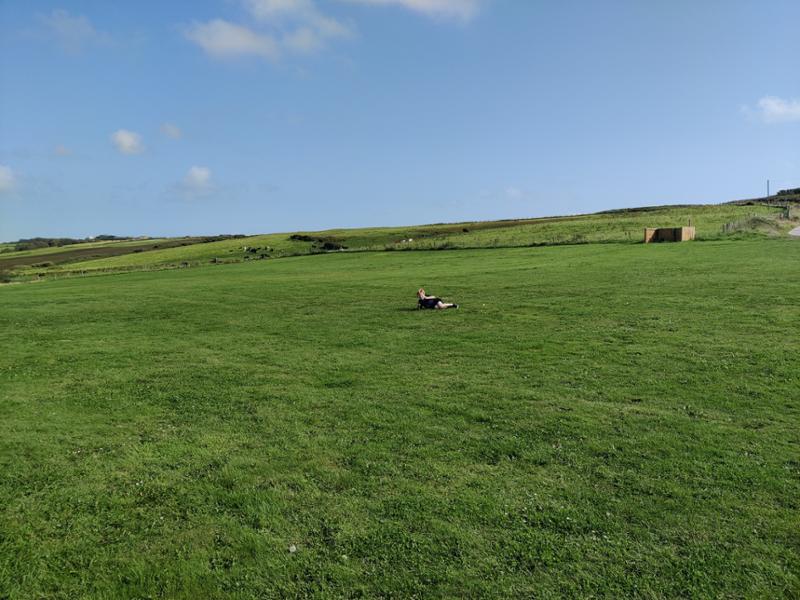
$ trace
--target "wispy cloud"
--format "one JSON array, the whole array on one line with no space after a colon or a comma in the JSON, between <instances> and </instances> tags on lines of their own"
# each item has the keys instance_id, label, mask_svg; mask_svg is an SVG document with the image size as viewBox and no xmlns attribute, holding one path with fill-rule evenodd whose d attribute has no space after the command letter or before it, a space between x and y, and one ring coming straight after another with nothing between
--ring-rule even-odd
<instances>
[{"instance_id":1,"label":"wispy cloud","mask_svg":"<svg viewBox=\"0 0 800 600\"><path fill-rule=\"evenodd\" d=\"M314 30L304 27L284 35L282 42L287 49L297 53L304 54L311 53L321 49L324 44L323 39Z\"/></svg>"},{"instance_id":2,"label":"wispy cloud","mask_svg":"<svg viewBox=\"0 0 800 600\"><path fill-rule=\"evenodd\" d=\"M457 20L465 22L474 18L479 12L484 0L342 0L347 2L365 5L384 6L398 6L431 17Z\"/></svg>"},{"instance_id":3,"label":"wispy cloud","mask_svg":"<svg viewBox=\"0 0 800 600\"><path fill-rule=\"evenodd\" d=\"M139 154L145 151L141 136L137 133L123 129L115 131L111 136L111 140L112 142L120 153L130 155Z\"/></svg>"},{"instance_id":4,"label":"wispy cloud","mask_svg":"<svg viewBox=\"0 0 800 600\"><path fill-rule=\"evenodd\" d=\"M10 192L14 189L16 181L14 171L8 166L0 164L0 194Z\"/></svg>"},{"instance_id":5,"label":"wispy cloud","mask_svg":"<svg viewBox=\"0 0 800 600\"><path fill-rule=\"evenodd\" d=\"M778 123L800 121L800 99L785 99L773 96L765 96L760 99L757 104L757 113L762 120L767 123Z\"/></svg>"},{"instance_id":6,"label":"wispy cloud","mask_svg":"<svg viewBox=\"0 0 800 600\"><path fill-rule=\"evenodd\" d=\"M213 184L211 168L196 165L190 167L187 171L182 180L173 184L166 189L167 198L187 201L196 200L208 197L218 192L217 186Z\"/></svg>"},{"instance_id":7,"label":"wispy cloud","mask_svg":"<svg viewBox=\"0 0 800 600\"><path fill-rule=\"evenodd\" d=\"M334 40L352 37L355 30L352 22L334 17L321 11L314 0L240 0L249 17L249 22L240 25L220 18L205 22L195 22L184 28L184 36L199 46L210 56L220 59L243 57L259 57L275 62L285 55L313 53L325 48ZM338 0L343 3L358 4L372 6L397 6L429 17L462 22L467 22L473 19L487 0Z\"/></svg>"},{"instance_id":8,"label":"wispy cloud","mask_svg":"<svg viewBox=\"0 0 800 600\"><path fill-rule=\"evenodd\" d=\"M274 61L278 59L280 53L277 42L271 35L259 33L247 27L239 25L220 19L216 19L205 23L193 23L184 30L185 37L199 46L210 56L217 58L233 58L247 56L255 56Z\"/></svg>"},{"instance_id":9,"label":"wispy cloud","mask_svg":"<svg viewBox=\"0 0 800 600\"><path fill-rule=\"evenodd\" d=\"M276 25L282 22L312 30L322 38L344 37L350 35L351 27L345 23L322 13L312 0L244 0L245 6L252 16L258 21L272 25Z\"/></svg>"},{"instance_id":10,"label":"wispy cloud","mask_svg":"<svg viewBox=\"0 0 800 600\"><path fill-rule=\"evenodd\" d=\"M73 16L65 10L57 9L46 15L40 15L39 19L48 33L66 52L79 52L89 45L109 42L111 38L108 34L97 30L86 16L78 15Z\"/></svg>"},{"instance_id":11,"label":"wispy cloud","mask_svg":"<svg viewBox=\"0 0 800 600\"><path fill-rule=\"evenodd\" d=\"M193 166L188 170L184 180L184 185L189 189L196 191L203 191L208 190L211 186L211 171L209 168L200 166Z\"/></svg>"},{"instance_id":12,"label":"wispy cloud","mask_svg":"<svg viewBox=\"0 0 800 600\"><path fill-rule=\"evenodd\" d=\"M330 40L352 36L352 26L322 13L312 0L241 0L252 22L245 24L237 24L221 19L216 19L203 23L196 22L183 29L185 37L199 46L209 55L215 58L259 57L275 62L284 54L307 54L324 48Z\"/></svg>"},{"instance_id":13,"label":"wispy cloud","mask_svg":"<svg viewBox=\"0 0 800 600\"><path fill-rule=\"evenodd\" d=\"M172 139L181 139L183 134L181 129L176 125L170 122L166 122L161 125L160 130L163 135Z\"/></svg>"}]
</instances>

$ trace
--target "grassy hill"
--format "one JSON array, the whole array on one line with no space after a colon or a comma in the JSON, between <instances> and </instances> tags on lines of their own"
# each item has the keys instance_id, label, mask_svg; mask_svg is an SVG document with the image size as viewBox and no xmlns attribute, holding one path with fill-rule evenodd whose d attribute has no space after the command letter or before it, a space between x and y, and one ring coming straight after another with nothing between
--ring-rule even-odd
<instances>
[{"instance_id":1,"label":"grassy hill","mask_svg":"<svg viewBox=\"0 0 800 600\"><path fill-rule=\"evenodd\" d=\"M154 239L149 238L141 240L122 240L87 242L63 246L44 247L24 250L13 249L14 244L6 244L7 248L0 256L0 268L32 265L37 262L49 262L54 263L76 261L76 260L101 258L118 254L157 249L163 244L180 244L185 238L166 238Z\"/></svg>"},{"instance_id":2,"label":"grassy hill","mask_svg":"<svg viewBox=\"0 0 800 600\"><path fill-rule=\"evenodd\" d=\"M652 226L679 226L691 223L696 227L699 240L712 240L732 237L777 236L784 234L797 220L783 219L784 209L773 204L748 201L738 204L673 206L618 210L586 215L547 218L398 227L343 229L314 232L279 233L216 241L199 238L183 238L78 244L66 247L0 254L0 271L6 271L6 278L23 279L44 276L60 276L80 273L194 266L211 262L226 263L337 251L374 251L537 246L591 243L640 243L644 227Z\"/></svg>"},{"instance_id":3,"label":"grassy hill","mask_svg":"<svg viewBox=\"0 0 800 600\"><path fill-rule=\"evenodd\" d=\"M0 270L20 271L26 269L34 269L39 271L58 265L90 261L116 256L173 248L177 248L223 240L229 240L245 237L239 236L224 235L220 236L166 238L145 238L90 241L17 250L14 243L6 243L0 250Z\"/></svg>"},{"instance_id":4,"label":"grassy hill","mask_svg":"<svg viewBox=\"0 0 800 600\"><path fill-rule=\"evenodd\" d=\"M792 598L800 592L800 461L797 308L800 243L764 237L690 244L608 244L429 252L342 252L212 267L59 280L0 287L0 598L497 597ZM546 241L549 235L572 236L580 219L546 222L551 231L541 236L536 222L469 232L469 243ZM414 292L419 285L462 304L458 311L414 311ZM346 241L354 247L435 230L363 230ZM209 249L209 244L102 259L111 261ZM719 233L692 209L703 236ZM596 215L582 231L598 231L606 216ZM606 235L618 241L627 224Z\"/></svg>"}]
</instances>

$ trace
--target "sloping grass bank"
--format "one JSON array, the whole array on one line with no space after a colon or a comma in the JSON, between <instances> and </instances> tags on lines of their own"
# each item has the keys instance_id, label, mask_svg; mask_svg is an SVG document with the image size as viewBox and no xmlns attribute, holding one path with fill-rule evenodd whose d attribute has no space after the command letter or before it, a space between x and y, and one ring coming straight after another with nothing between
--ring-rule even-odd
<instances>
[{"instance_id":1,"label":"sloping grass bank","mask_svg":"<svg viewBox=\"0 0 800 600\"><path fill-rule=\"evenodd\" d=\"M352 229L272 234L198 244L182 238L169 241L170 248L150 249L145 252L120 251L114 246L106 247L106 252L124 254L105 258L93 256L85 260L74 259L51 265L26 256L11 275L23 278L93 272L140 270L198 265L211 262L226 263L337 251L415 250L514 247L595 243L640 243L646 226L679 226L691 223L696 227L698 240L722 239L731 235L738 237L764 237L782 235L792 227L793 221L781 219L783 208L760 204L744 205L724 205L672 206L621 210L585 215L536 219L426 225L422 226ZM13 264L16 254L4 255L0 265ZM75 245L71 251L79 258L82 245ZM747 227L750 222L759 223L759 227ZM746 224L732 229L730 223Z\"/></svg>"}]
</instances>

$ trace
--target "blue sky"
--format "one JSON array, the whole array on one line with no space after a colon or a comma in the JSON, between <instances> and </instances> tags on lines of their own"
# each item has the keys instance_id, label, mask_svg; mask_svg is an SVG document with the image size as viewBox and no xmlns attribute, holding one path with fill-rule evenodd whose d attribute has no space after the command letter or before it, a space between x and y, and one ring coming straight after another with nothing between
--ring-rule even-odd
<instances>
[{"instance_id":1,"label":"blue sky","mask_svg":"<svg viewBox=\"0 0 800 600\"><path fill-rule=\"evenodd\" d=\"M147 235L246 233L554 215L639 205L716 202L764 194L767 177L774 189L800 186L800 1L707 1L363 0L210 0L141 2L0 0L0 240L34 236Z\"/></svg>"}]
</instances>

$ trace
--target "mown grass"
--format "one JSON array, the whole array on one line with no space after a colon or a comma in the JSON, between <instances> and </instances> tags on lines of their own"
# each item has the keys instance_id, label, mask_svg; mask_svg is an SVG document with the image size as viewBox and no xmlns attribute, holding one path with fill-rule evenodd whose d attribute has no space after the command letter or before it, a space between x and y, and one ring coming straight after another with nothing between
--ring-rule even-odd
<instances>
[{"instance_id":1,"label":"mown grass","mask_svg":"<svg viewBox=\"0 0 800 600\"><path fill-rule=\"evenodd\" d=\"M614 244L447 252L344 253L180 270L77 278L0 289L0 598L493 597L797 597L800 592L800 381L796 330L800 244L782 240L657 245ZM418 286L462 303L459 311L413 311Z\"/></svg>"},{"instance_id":2,"label":"mown grass","mask_svg":"<svg viewBox=\"0 0 800 600\"><path fill-rule=\"evenodd\" d=\"M732 234L738 237L760 237L784 234L794 222L780 219L783 209L779 206L721 204L717 205L674 206L614 211L585 215L536 219L425 225L421 226L326 230L319 232L298 232L302 239L291 233L268 234L239 239L161 249L110 257L68 261L50 266L20 266L14 270L19 277L109 271L119 271L196 265L211 262L238 262L262 258L273 258L324 252L326 241L334 248L341 246L348 251L417 250L464 248L511 247L611 242L641 243L644 228L650 226L670 227L692 224L696 227L699 240L722 239ZM745 223L757 218L769 223L770 227L740 227L734 232L725 230L725 225L734 222ZM11 253L0 261L13 262L15 255ZM70 246L78 251L81 245Z\"/></svg>"}]
</instances>

